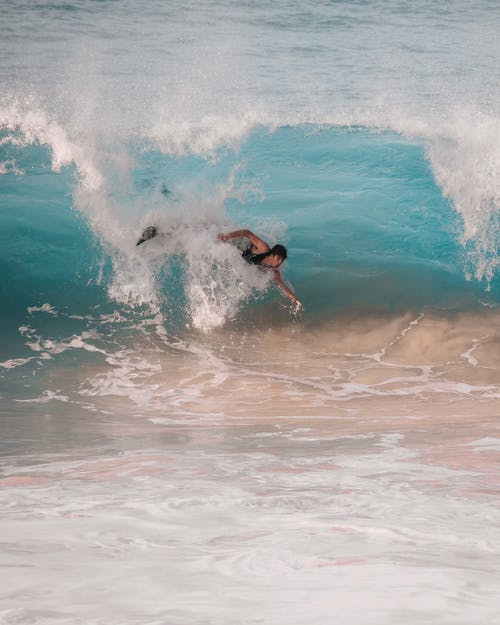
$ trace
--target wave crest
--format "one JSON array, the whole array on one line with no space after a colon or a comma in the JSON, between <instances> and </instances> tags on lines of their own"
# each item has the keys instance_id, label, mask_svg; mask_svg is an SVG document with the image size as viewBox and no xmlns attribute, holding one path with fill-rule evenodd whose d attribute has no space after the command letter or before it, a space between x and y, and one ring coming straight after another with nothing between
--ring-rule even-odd
<instances>
[{"instance_id":1,"label":"wave crest","mask_svg":"<svg viewBox=\"0 0 500 625\"><path fill-rule=\"evenodd\" d=\"M81 183L88 189L97 190L103 186L104 179L100 171L95 165L87 147L72 140L65 129L58 123L47 115L45 111L29 102L24 105L18 102L0 103L0 129L4 134L1 141L3 145L9 144L21 148L34 144L40 144L48 147L51 155L51 166L54 172L60 172L62 168L71 165L75 165ZM11 171L17 169L13 161L7 171ZM8 162L3 162L4 169Z\"/></svg>"}]
</instances>

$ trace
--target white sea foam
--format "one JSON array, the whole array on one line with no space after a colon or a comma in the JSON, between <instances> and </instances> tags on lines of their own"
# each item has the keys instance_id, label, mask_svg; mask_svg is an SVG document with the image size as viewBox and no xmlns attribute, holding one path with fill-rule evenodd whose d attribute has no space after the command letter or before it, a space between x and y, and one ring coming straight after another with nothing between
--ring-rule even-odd
<instances>
[{"instance_id":1,"label":"white sea foam","mask_svg":"<svg viewBox=\"0 0 500 625\"><path fill-rule=\"evenodd\" d=\"M0 175L13 174L20 176L24 174L25 172L17 166L15 159L8 159L0 163ZM1 146L1 141L0 144Z\"/></svg>"},{"instance_id":2,"label":"white sea foam","mask_svg":"<svg viewBox=\"0 0 500 625\"><path fill-rule=\"evenodd\" d=\"M63 395L59 392L55 392L50 390L44 390L41 397L26 399L17 399L14 401L21 403L32 403L36 404L39 403L43 404L48 403L54 401L58 401L66 403L70 401L68 396Z\"/></svg>"},{"instance_id":3,"label":"white sea foam","mask_svg":"<svg viewBox=\"0 0 500 625\"><path fill-rule=\"evenodd\" d=\"M8 134L2 139L3 144L8 143L20 147L35 144L45 145L50 149L53 170L57 172L62 168L72 164L76 166L81 182L88 188L96 190L103 184L103 177L93 162L87 146L83 146L70 139L66 130L56 121L50 118L44 110L32 100L25 102L16 101L7 103L4 99L0 104L0 128Z\"/></svg>"},{"instance_id":4,"label":"white sea foam","mask_svg":"<svg viewBox=\"0 0 500 625\"><path fill-rule=\"evenodd\" d=\"M428 150L430 159L437 182L443 189L444 194L451 199L463 222L462 242L469 251L470 265L470 273L478 280L491 281L499 265L498 248L500 237L500 179L498 173L500 169L500 118L475 111L460 110L455 112L444 126L431 138Z\"/></svg>"},{"instance_id":5,"label":"white sea foam","mask_svg":"<svg viewBox=\"0 0 500 625\"><path fill-rule=\"evenodd\" d=\"M44 312L49 314L53 316L57 316L58 314L56 309L51 305L47 303L44 304L40 306L34 306L28 307L27 311L31 315L36 312Z\"/></svg>"},{"instance_id":6,"label":"white sea foam","mask_svg":"<svg viewBox=\"0 0 500 625\"><path fill-rule=\"evenodd\" d=\"M147 134L164 153L182 156L193 154L208 158L212 158L220 148L237 148L241 143L256 126L264 122L262 114L252 113L245 113L240 116L204 116L200 119L188 120L172 120L171 116L160 112L159 117Z\"/></svg>"},{"instance_id":7,"label":"white sea foam","mask_svg":"<svg viewBox=\"0 0 500 625\"><path fill-rule=\"evenodd\" d=\"M12 369L21 366L30 362L33 360L33 357L30 357L26 358L19 358L9 359L0 363L0 367L2 367L5 369Z\"/></svg>"},{"instance_id":8,"label":"white sea foam","mask_svg":"<svg viewBox=\"0 0 500 625\"><path fill-rule=\"evenodd\" d=\"M280 438L267 437L269 422L220 428L158 423L156 446L137 448L151 428L134 429L123 451L80 453L75 457L47 456L4 464L1 481L3 559L11 574L4 579L1 616L4 623L91 623L129 624L170 622L190 624L214 620L229 625L248 613L261 622L299 625L311 619L321 624L336 620L371 625L376 622L399 623L403 614L407 623L416 623L445 613L448 623L494 622L496 614L496 581L499 552L499 513L494 494L486 495L499 473L493 461L470 470L466 462L478 452L465 444L471 428L457 428L461 464L448 466L457 450L440 433L422 441L423 429L418 424L414 431L343 435L336 420L308 424L309 439L293 439L297 424L279 423ZM392 601L381 600L389 590ZM77 591L83 592L81 600L74 601Z\"/></svg>"}]
</instances>

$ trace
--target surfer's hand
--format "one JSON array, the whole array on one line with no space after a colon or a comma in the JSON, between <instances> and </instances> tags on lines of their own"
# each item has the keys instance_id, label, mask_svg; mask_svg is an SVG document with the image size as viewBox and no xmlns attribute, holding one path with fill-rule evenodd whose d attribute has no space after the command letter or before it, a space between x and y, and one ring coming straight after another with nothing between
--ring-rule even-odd
<instances>
[{"instance_id":1,"label":"surfer's hand","mask_svg":"<svg viewBox=\"0 0 500 625\"><path fill-rule=\"evenodd\" d=\"M217 236L218 240L223 242L227 241L230 237L230 235L229 234L221 233Z\"/></svg>"}]
</instances>

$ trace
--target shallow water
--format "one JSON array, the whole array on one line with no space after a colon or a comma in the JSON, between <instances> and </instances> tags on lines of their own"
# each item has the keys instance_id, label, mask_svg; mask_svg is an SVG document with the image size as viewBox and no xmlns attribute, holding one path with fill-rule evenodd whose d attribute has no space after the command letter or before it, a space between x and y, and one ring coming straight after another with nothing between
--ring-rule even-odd
<instances>
[{"instance_id":1,"label":"shallow water","mask_svg":"<svg viewBox=\"0 0 500 625\"><path fill-rule=\"evenodd\" d=\"M498 320L495 314L477 335L477 317L461 317L451 332L448 319L396 317L390 323L361 317L312 331L291 327L218 334L159 347L160 340L108 355L89 351L92 360L82 362L78 345L50 358L62 365L42 364L22 381L25 391L3 400L1 489L3 561L2 618L4 623L108 623L305 622L327 623L336 618L358 623L439 621L452 623L495 622L497 611L500 453L498 363Z\"/></svg>"}]
</instances>

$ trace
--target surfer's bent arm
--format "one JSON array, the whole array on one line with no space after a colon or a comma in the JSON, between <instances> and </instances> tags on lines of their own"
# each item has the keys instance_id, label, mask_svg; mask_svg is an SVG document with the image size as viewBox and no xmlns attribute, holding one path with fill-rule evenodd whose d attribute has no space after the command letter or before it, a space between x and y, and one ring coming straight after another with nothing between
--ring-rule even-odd
<instances>
[{"instance_id":1,"label":"surfer's bent arm","mask_svg":"<svg viewBox=\"0 0 500 625\"><path fill-rule=\"evenodd\" d=\"M299 306L303 306L300 301L291 290L284 283L281 277L280 271L275 269L273 272L273 276L274 280L278 286L285 294L292 301Z\"/></svg>"},{"instance_id":2,"label":"surfer's bent arm","mask_svg":"<svg viewBox=\"0 0 500 625\"><path fill-rule=\"evenodd\" d=\"M233 238L244 237L248 238L254 247L257 253L265 253L270 249L267 243L254 234L253 232L247 229L242 229L234 231L227 233L222 233L217 236L220 241L226 241Z\"/></svg>"}]
</instances>

